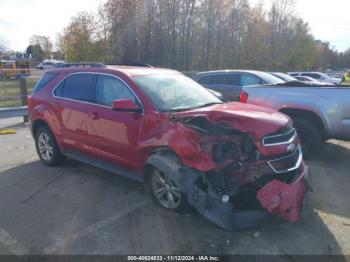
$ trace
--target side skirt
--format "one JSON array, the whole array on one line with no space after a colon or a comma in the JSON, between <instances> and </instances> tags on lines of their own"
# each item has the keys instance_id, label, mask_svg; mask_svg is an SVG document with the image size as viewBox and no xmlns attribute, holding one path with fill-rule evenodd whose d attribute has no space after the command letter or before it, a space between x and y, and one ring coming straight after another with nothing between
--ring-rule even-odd
<instances>
[{"instance_id":1,"label":"side skirt","mask_svg":"<svg viewBox=\"0 0 350 262\"><path fill-rule=\"evenodd\" d=\"M71 151L63 151L62 153L69 158L85 163L112 173L126 177L134 180L139 182L143 182L142 176L138 175L138 174L126 169L118 167L109 163L86 156L80 153L75 152Z\"/></svg>"}]
</instances>

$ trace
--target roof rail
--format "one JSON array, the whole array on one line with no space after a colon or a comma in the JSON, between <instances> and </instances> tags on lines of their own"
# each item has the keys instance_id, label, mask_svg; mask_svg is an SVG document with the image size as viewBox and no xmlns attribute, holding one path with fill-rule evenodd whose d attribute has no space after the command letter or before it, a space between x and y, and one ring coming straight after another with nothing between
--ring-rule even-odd
<instances>
[{"instance_id":1,"label":"roof rail","mask_svg":"<svg viewBox=\"0 0 350 262\"><path fill-rule=\"evenodd\" d=\"M131 63L123 63L117 64L115 65L128 66L143 67L148 67L152 68L153 66L149 64L140 62L133 62Z\"/></svg>"},{"instance_id":2,"label":"roof rail","mask_svg":"<svg viewBox=\"0 0 350 262\"><path fill-rule=\"evenodd\" d=\"M76 67L88 67L101 68L106 67L103 63L95 62L79 62L75 63L65 63L59 64L55 67L57 68L61 68Z\"/></svg>"}]
</instances>

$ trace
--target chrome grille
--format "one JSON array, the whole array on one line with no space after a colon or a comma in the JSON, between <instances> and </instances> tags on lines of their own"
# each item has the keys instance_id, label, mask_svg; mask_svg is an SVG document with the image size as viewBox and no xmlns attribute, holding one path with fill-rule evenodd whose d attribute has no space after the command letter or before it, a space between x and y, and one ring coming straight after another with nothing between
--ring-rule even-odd
<instances>
[{"instance_id":1,"label":"chrome grille","mask_svg":"<svg viewBox=\"0 0 350 262\"><path fill-rule=\"evenodd\" d=\"M267 161L267 162L274 172L279 174L280 173L284 173L293 171L299 168L302 163L302 151L300 146L298 146L295 150L294 152L283 157L276 159Z\"/></svg>"},{"instance_id":2,"label":"chrome grille","mask_svg":"<svg viewBox=\"0 0 350 262\"><path fill-rule=\"evenodd\" d=\"M264 146L275 146L289 144L295 141L297 134L296 130L293 128L288 131L284 132L280 132L276 134L264 137L262 142Z\"/></svg>"}]
</instances>

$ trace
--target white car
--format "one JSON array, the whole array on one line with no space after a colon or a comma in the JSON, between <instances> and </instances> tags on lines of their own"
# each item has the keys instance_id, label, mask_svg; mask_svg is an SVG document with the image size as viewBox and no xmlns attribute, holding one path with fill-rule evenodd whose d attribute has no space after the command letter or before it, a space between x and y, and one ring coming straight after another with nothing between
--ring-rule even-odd
<instances>
[{"instance_id":1,"label":"white car","mask_svg":"<svg viewBox=\"0 0 350 262\"><path fill-rule=\"evenodd\" d=\"M305 76L294 76L297 80L308 83L311 83L317 85L325 85L323 86L332 85L336 85L332 83L322 82L321 82L311 77Z\"/></svg>"},{"instance_id":2,"label":"white car","mask_svg":"<svg viewBox=\"0 0 350 262\"><path fill-rule=\"evenodd\" d=\"M54 68L56 67L56 63L52 62L41 62L37 67L38 69L42 69L46 70L49 69Z\"/></svg>"},{"instance_id":3,"label":"white car","mask_svg":"<svg viewBox=\"0 0 350 262\"><path fill-rule=\"evenodd\" d=\"M289 72L288 74L294 77L299 76L305 76L313 78L320 82L323 82L330 83L338 85L341 83L341 79L339 78L334 78L330 77L323 73L317 72Z\"/></svg>"}]
</instances>

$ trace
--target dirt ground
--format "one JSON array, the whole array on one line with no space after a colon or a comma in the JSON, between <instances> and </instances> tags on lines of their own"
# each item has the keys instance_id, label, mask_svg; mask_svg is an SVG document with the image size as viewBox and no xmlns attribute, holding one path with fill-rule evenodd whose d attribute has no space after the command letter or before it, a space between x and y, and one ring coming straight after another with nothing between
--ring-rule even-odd
<instances>
[{"instance_id":1,"label":"dirt ground","mask_svg":"<svg viewBox=\"0 0 350 262\"><path fill-rule=\"evenodd\" d=\"M33 141L27 126L19 124L20 118L0 120L0 129L10 125L17 130L17 134L0 136L0 254L141 254L249 254L253 255L270 254L310 254L323 255L350 254L350 205L349 201L350 183L350 143L332 140L328 142L318 156L307 164L311 167L314 192L309 193L301 220L294 223L285 223L276 218L269 218L257 229L241 232L227 232L208 222L197 213L187 216L181 216L165 210L154 204L141 184L72 160L66 161L63 166L52 168L47 167L40 163L36 154Z\"/></svg>"}]
</instances>

